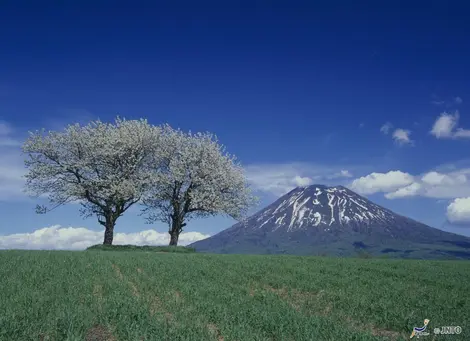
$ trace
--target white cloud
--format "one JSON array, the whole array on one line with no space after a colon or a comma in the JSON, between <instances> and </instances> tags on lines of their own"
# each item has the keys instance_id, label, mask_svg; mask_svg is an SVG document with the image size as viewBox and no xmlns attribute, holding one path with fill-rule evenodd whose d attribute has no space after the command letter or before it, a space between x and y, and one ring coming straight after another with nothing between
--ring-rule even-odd
<instances>
[{"instance_id":1,"label":"white cloud","mask_svg":"<svg viewBox=\"0 0 470 341\"><path fill-rule=\"evenodd\" d=\"M430 132L433 135L437 138L470 138L470 130L461 128L458 128L459 114L458 110L453 114L443 112L436 120Z\"/></svg>"},{"instance_id":2,"label":"white cloud","mask_svg":"<svg viewBox=\"0 0 470 341\"><path fill-rule=\"evenodd\" d=\"M393 133L392 137L398 145L414 144L413 143L413 142L410 138L411 132L410 130L400 129L396 129Z\"/></svg>"},{"instance_id":3,"label":"white cloud","mask_svg":"<svg viewBox=\"0 0 470 341\"><path fill-rule=\"evenodd\" d=\"M470 138L470 129L457 128L455 132L454 133L454 137L457 138Z\"/></svg>"},{"instance_id":4,"label":"white cloud","mask_svg":"<svg viewBox=\"0 0 470 341\"><path fill-rule=\"evenodd\" d=\"M413 142L410 137L412 131L404 129L398 128L393 131L392 136L396 144L401 145L406 145L408 144L412 146ZM393 127L393 126L390 122L386 122L380 129L381 133L387 135L392 131Z\"/></svg>"},{"instance_id":5,"label":"white cloud","mask_svg":"<svg viewBox=\"0 0 470 341\"><path fill-rule=\"evenodd\" d=\"M448 174L444 174L434 171L432 171L427 173L422 176L421 181L432 186L448 185L452 186L453 185L461 185L465 184L467 180L466 175L458 172Z\"/></svg>"},{"instance_id":6,"label":"white cloud","mask_svg":"<svg viewBox=\"0 0 470 341\"><path fill-rule=\"evenodd\" d=\"M453 98L455 99L454 100L455 104L462 104L463 101L461 97L457 96Z\"/></svg>"},{"instance_id":7,"label":"white cloud","mask_svg":"<svg viewBox=\"0 0 470 341\"><path fill-rule=\"evenodd\" d=\"M465 198L457 198L451 202L447 208L447 218L449 222L457 224L462 223L470 223L470 196Z\"/></svg>"},{"instance_id":8,"label":"white cloud","mask_svg":"<svg viewBox=\"0 0 470 341\"><path fill-rule=\"evenodd\" d=\"M326 174L325 179L332 180L345 178L349 178L353 177L352 173L348 170L341 170L337 172L336 172L331 175L327 175Z\"/></svg>"},{"instance_id":9,"label":"white cloud","mask_svg":"<svg viewBox=\"0 0 470 341\"><path fill-rule=\"evenodd\" d=\"M371 194L379 192L389 192L394 191L402 187L410 185L414 180L413 176L407 173L399 171L390 171L387 173L372 173L366 176L356 179L351 183L350 187L355 191L362 194Z\"/></svg>"},{"instance_id":10,"label":"white cloud","mask_svg":"<svg viewBox=\"0 0 470 341\"><path fill-rule=\"evenodd\" d=\"M294 182L296 185L301 187L310 185L312 183L312 179L305 177L295 176L294 178Z\"/></svg>"},{"instance_id":11,"label":"white cloud","mask_svg":"<svg viewBox=\"0 0 470 341\"><path fill-rule=\"evenodd\" d=\"M387 135L393 127L393 126L390 122L386 122L380 129L380 130L382 133Z\"/></svg>"},{"instance_id":12,"label":"white cloud","mask_svg":"<svg viewBox=\"0 0 470 341\"><path fill-rule=\"evenodd\" d=\"M352 176L351 171L338 167L332 167L299 162L295 163L273 164L259 164L247 165L245 168L245 174L250 185L256 190L271 194L275 196L280 196L299 186L307 186L313 183L339 185L343 180Z\"/></svg>"},{"instance_id":13,"label":"white cloud","mask_svg":"<svg viewBox=\"0 0 470 341\"><path fill-rule=\"evenodd\" d=\"M59 249L82 250L92 245L99 244L103 242L104 231L94 231L81 227L76 228L72 227L63 227L56 225L49 227L42 228L30 233L23 233L0 236L0 249ZM113 243L115 245L123 245L127 244L138 245L168 245L169 241L169 233L160 233L154 230L147 230L135 233L115 233ZM207 238L210 236L197 232L182 232L179 238L179 245L187 245L196 241Z\"/></svg>"},{"instance_id":14,"label":"white cloud","mask_svg":"<svg viewBox=\"0 0 470 341\"><path fill-rule=\"evenodd\" d=\"M420 179L416 179L422 186L421 190L415 194L427 197L436 198L454 198L464 196L470 196L470 184L468 176L470 175L470 169L461 169L446 173L434 171L428 172L422 175Z\"/></svg>"},{"instance_id":15,"label":"white cloud","mask_svg":"<svg viewBox=\"0 0 470 341\"><path fill-rule=\"evenodd\" d=\"M452 132L457 124L459 115L456 111L455 115L444 112L440 116L435 122L430 132L433 135L438 138L447 138L452 137Z\"/></svg>"},{"instance_id":16,"label":"white cloud","mask_svg":"<svg viewBox=\"0 0 470 341\"><path fill-rule=\"evenodd\" d=\"M380 192L385 193L386 198L391 199L418 196L441 199L453 199L459 197L463 197L470 196L470 168L448 171L447 173L432 171L419 175L414 176L400 171L385 173L373 173L364 177L354 180L351 185L351 188L363 194L370 194Z\"/></svg>"},{"instance_id":17,"label":"white cloud","mask_svg":"<svg viewBox=\"0 0 470 341\"><path fill-rule=\"evenodd\" d=\"M417 194L421 188L420 184L415 182L407 186L403 187L399 189L394 192L387 193L386 192L385 197L389 199L401 198L411 196L413 196Z\"/></svg>"},{"instance_id":18,"label":"white cloud","mask_svg":"<svg viewBox=\"0 0 470 341\"><path fill-rule=\"evenodd\" d=\"M252 165L245 166L245 173L248 181L255 190L266 192L279 196L288 192L292 189L298 186L304 186L312 183L312 176L307 176L307 175L302 164L291 163L293 164L274 164Z\"/></svg>"}]
</instances>

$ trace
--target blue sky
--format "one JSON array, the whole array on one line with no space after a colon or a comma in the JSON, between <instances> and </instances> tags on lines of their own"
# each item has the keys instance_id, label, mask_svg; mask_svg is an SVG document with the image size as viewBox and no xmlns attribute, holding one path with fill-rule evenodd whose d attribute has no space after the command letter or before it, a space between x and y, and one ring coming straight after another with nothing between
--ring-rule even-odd
<instances>
[{"instance_id":1,"label":"blue sky","mask_svg":"<svg viewBox=\"0 0 470 341\"><path fill-rule=\"evenodd\" d=\"M45 215L35 215L35 202L21 194L23 167L19 145L31 129L62 129L66 124L96 119L111 120L118 114L128 119L144 117L154 124L168 123L185 130L213 132L243 164L263 206L298 184L320 183L346 185L385 207L438 228L470 236L470 163L469 148L470 58L468 6L462 2L389 2L385 3L363 2L358 6L340 2L321 4L317 2L197 2L161 3L152 6L132 3L96 1L91 6L80 2L60 6L0 4L0 195L0 247L36 240L60 240L65 232L56 226L102 230L95 219L82 220L75 205L70 205ZM116 231L146 239L137 233L150 228L165 234L165 225L145 225L136 208L118 220ZM234 222L223 217L190 222L186 230L210 235L230 226ZM68 230L79 243L84 231Z\"/></svg>"}]
</instances>

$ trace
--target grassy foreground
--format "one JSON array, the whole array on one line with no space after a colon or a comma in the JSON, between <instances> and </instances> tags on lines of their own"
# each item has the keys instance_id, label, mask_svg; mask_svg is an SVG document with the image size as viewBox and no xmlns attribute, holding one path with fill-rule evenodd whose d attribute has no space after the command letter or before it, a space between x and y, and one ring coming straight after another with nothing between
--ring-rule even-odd
<instances>
[{"instance_id":1,"label":"grassy foreground","mask_svg":"<svg viewBox=\"0 0 470 341\"><path fill-rule=\"evenodd\" d=\"M421 327L425 318L429 318L431 335L424 340L470 340L470 297L469 292L470 262L365 259L314 257L217 255L192 253L118 252L18 251L0 251L0 340L71 341L126 341L141 340L236 341L276 340L283 341L318 340L408 340L413 327ZM433 327L459 325L463 330L461 335L433 336Z\"/></svg>"}]
</instances>

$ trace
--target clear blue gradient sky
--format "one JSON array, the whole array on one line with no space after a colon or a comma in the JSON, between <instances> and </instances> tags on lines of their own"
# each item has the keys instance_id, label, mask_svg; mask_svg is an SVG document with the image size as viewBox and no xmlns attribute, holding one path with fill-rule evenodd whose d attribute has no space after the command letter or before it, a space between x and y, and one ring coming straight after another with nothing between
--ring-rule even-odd
<instances>
[{"instance_id":1,"label":"clear blue gradient sky","mask_svg":"<svg viewBox=\"0 0 470 341\"><path fill-rule=\"evenodd\" d=\"M168 123L186 130L215 132L229 151L237 156L246 168L250 181L265 205L297 185L315 183L346 185L385 207L438 228L469 235L470 207L469 106L470 98L470 45L468 41L470 5L462 1L388 1L384 2L364 1L353 5L349 2L246 1L189 2L115 2L105 1L64 3L10 2L0 3L0 234L4 240L0 246L13 245L11 234L20 233L19 238L37 238L27 233L50 226L79 227L102 231L95 218L83 220L73 204L40 217L33 212L36 202L21 194L23 167L19 145L31 129L62 129L66 124L94 119L111 120L118 114L128 119L144 117L154 124ZM135 233L152 228L165 234L164 224L145 225L136 208L118 220L116 232ZM189 223L186 230L210 235L230 226L234 221L219 217Z\"/></svg>"}]
</instances>

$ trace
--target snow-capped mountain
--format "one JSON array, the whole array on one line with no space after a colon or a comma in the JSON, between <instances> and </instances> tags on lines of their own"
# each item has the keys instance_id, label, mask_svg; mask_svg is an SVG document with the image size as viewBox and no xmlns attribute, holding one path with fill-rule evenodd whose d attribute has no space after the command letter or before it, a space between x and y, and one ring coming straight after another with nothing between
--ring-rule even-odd
<instances>
[{"instance_id":1,"label":"snow-capped mountain","mask_svg":"<svg viewBox=\"0 0 470 341\"><path fill-rule=\"evenodd\" d=\"M256 221L256 224L250 225L254 228L261 228L264 226L272 227L273 232L280 227L289 231L313 228L328 230L332 227L336 229L337 225L355 227L359 226L370 227L374 225L392 225L397 215L390 211L375 204L342 186L332 187L328 187L320 185L314 185L307 187L298 187L264 210L256 214L248 220L249 222Z\"/></svg>"},{"instance_id":2,"label":"snow-capped mountain","mask_svg":"<svg viewBox=\"0 0 470 341\"><path fill-rule=\"evenodd\" d=\"M371 254L385 253L397 256L416 256L422 258L438 258L443 255L470 258L470 238L449 233L430 227L380 206L342 186L329 187L322 185L313 185L306 187L297 187L267 207L245 220L207 239L191 244L199 251L230 253L255 253L330 254L349 255L365 248Z\"/></svg>"}]
</instances>

